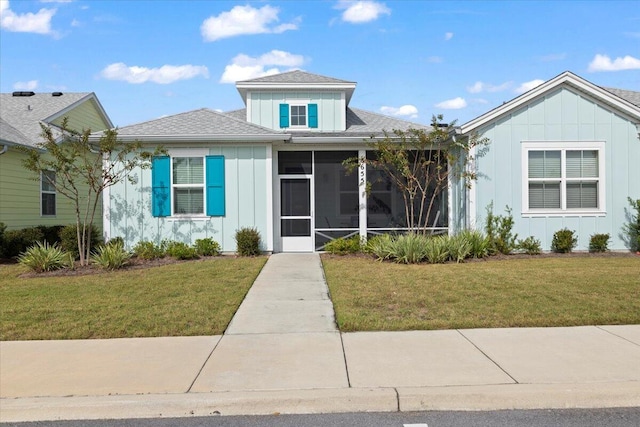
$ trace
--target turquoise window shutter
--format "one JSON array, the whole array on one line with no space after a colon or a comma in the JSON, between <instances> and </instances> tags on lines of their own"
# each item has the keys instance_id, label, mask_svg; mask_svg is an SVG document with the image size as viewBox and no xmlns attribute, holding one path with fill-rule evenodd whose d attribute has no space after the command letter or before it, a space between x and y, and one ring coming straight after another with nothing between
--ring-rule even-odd
<instances>
[{"instance_id":1,"label":"turquoise window shutter","mask_svg":"<svg viewBox=\"0 0 640 427\"><path fill-rule=\"evenodd\" d=\"M280 118L280 128L288 128L289 126L289 104L280 104L279 108Z\"/></svg>"},{"instance_id":2,"label":"turquoise window shutter","mask_svg":"<svg viewBox=\"0 0 640 427\"><path fill-rule=\"evenodd\" d=\"M308 123L310 128L317 128L318 126L318 108L317 104L309 104L308 107Z\"/></svg>"},{"instance_id":3,"label":"turquoise window shutter","mask_svg":"<svg viewBox=\"0 0 640 427\"><path fill-rule=\"evenodd\" d=\"M155 217L163 217L170 216L171 212L170 205L170 157L166 156L160 156L152 158L152 215Z\"/></svg>"},{"instance_id":4,"label":"turquoise window shutter","mask_svg":"<svg viewBox=\"0 0 640 427\"><path fill-rule=\"evenodd\" d=\"M224 156L218 155L212 155L210 156L206 156L206 175L207 201L206 214L209 216L225 216L225 181Z\"/></svg>"}]
</instances>

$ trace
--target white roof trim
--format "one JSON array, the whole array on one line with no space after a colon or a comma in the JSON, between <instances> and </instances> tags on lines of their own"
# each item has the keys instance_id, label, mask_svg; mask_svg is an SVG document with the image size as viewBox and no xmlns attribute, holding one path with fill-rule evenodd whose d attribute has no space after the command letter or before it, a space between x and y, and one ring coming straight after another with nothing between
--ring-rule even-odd
<instances>
[{"instance_id":1,"label":"white roof trim","mask_svg":"<svg viewBox=\"0 0 640 427\"><path fill-rule=\"evenodd\" d=\"M247 134L237 135L211 134L209 135L130 135L118 135L116 139L126 142L140 141L141 142L155 142L159 143L170 142L256 142L267 142L288 141L292 138L290 134L272 134L266 135L262 134L246 135ZM102 135L93 134L90 138L91 141L99 140Z\"/></svg>"},{"instance_id":2,"label":"white roof trim","mask_svg":"<svg viewBox=\"0 0 640 427\"><path fill-rule=\"evenodd\" d=\"M568 84L603 101L634 118L640 121L640 108L631 103L592 83L568 71L566 71L531 90L494 109L462 125L460 128L461 133L466 134L498 118L503 115L528 103L546 93L564 84Z\"/></svg>"}]
</instances>

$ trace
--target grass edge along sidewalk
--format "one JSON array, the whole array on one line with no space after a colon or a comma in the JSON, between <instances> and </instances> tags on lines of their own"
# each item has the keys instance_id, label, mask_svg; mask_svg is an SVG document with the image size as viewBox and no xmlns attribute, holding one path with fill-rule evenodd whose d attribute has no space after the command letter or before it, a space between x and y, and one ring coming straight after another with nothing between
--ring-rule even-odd
<instances>
[{"instance_id":1,"label":"grass edge along sidewalk","mask_svg":"<svg viewBox=\"0 0 640 427\"><path fill-rule=\"evenodd\" d=\"M254 257L221 257L134 269L85 275L21 277L25 270L18 265L0 265L0 340L98 339L107 338L214 335L222 334L266 261L266 256Z\"/></svg>"},{"instance_id":2,"label":"grass edge along sidewalk","mask_svg":"<svg viewBox=\"0 0 640 427\"><path fill-rule=\"evenodd\" d=\"M545 327L614 324L640 324L640 257L628 254L595 256L520 257L465 263L406 265L378 261L364 256L334 256L324 254L322 260L339 328L343 332L515 327Z\"/></svg>"}]
</instances>

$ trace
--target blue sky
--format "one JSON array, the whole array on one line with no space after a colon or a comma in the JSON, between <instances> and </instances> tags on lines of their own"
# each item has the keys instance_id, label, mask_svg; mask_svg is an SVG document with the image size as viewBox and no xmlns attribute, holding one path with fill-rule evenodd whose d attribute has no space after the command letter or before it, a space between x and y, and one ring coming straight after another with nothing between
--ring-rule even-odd
<instances>
[{"instance_id":1,"label":"blue sky","mask_svg":"<svg viewBox=\"0 0 640 427\"><path fill-rule=\"evenodd\" d=\"M115 125L122 126L203 107L226 111L245 107L232 82L295 69L358 82L351 106L427 124L433 114L443 114L446 120L464 123L567 69L598 85L640 91L640 8L635 1L454 2L389 0L385 1L202 1L0 0L0 91L9 93L15 90L95 92Z\"/></svg>"}]
</instances>

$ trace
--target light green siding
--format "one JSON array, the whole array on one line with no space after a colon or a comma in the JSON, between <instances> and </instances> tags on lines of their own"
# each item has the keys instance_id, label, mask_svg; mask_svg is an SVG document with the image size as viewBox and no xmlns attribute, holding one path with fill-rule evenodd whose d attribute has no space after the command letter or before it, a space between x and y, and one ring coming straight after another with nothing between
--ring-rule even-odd
<instances>
[{"instance_id":1,"label":"light green siding","mask_svg":"<svg viewBox=\"0 0 640 427\"><path fill-rule=\"evenodd\" d=\"M307 130L320 132L337 131L344 131L346 127L345 107L343 105L342 96L340 92L307 91L301 92L251 92L248 103L249 115L249 121L256 124L272 129L280 130L279 109L279 105L282 103L294 104L299 103L312 103L318 105L318 128Z\"/></svg>"},{"instance_id":2,"label":"light green siding","mask_svg":"<svg viewBox=\"0 0 640 427\"><path fill-rule=\"evenodd\" d=\"M56 216L42 216L40 204L40 178L34 173L29 171L22 166L22 161L27 156L15 148L11 148L5 153L0 156L0 222L4 223L8 229L18 229L42 225L62 225L75 224L76 220L74 205L69 199L58 193L56 197ZM95 225L102 230L101 203L96 212ZM80 185L81 195L86 188Z\"/></svg>"},{"instance_id":3,"label":"light green siding","mask_svg":"<svg viewBox=\"0 0 640 427\"><path fill-rule=\"evenodd\" d=\"M512 207L515 224L514 231L522 238L532 235L541 240L543 249L549 250L554 233L565 226L578 234L578 250L587 250L590 236L596 233L607 233L611 235L610 248L618 250L628 249L620 230L626 221L625 211L628 207L627 197L640 198L640 145L635 124L603 104L598 103L585 95L564 87L553 91L504 117L496 120L479 130L481 135L489 138L491 142L487 154L476 162L481 175L476 184L476 224L482 229L486 215L486 207L493 201L495 214L504 214L505 205ZM603 141L605 146L605 204L606 210L603 215L572 215L539 217L530 217L523 215L522 199L523 181L521 145L523 141Z\"/></svg>"},{"instance_id":4,"label":"light green siding","mask_svg":"<svg viewBox=\"0 0 640 427\"><path fill-rule=\"evenodd\" d=\"M224 217L188 218L184 219L169 217L158 218L151 215L151 170L138 170L133 173L135 183L125 182L111 188L105 228L111 237L123 237L128 247L133 247L137 242L145 240L159 242L164 239L181 241L192 244L198 239L210 237L221 244L223 251L232 252L236 251L235 231L243 227L254 227L261 233L263 250L270 251L274 249L266 246L268 233L267 224L268 214L271 210L271 200L267 200L268 187L267 146L234 146L220 145L208 149L209 154L225 156L225 202L226 212ZM180 147L181 153L188 152L188 148ZM165 146L170 153L172 148ZM195 149L200 154L201 149Z\"/></svg>"},{"instance_id":5,"label":"light green siding","mask_svg":"<svg viewBox=\"0 0 640 427\"><path fill-rule=\"evenodd\" d=\"M110 127L108 123L103 118L99 111L98 107L92 99L79 105L52 121L52 125L61 126L64 119L66 116L68 119L67 127L78 131L89 130L94 131L100 131Z\"/></svg>"}]
</instances>

